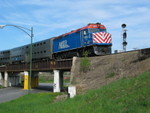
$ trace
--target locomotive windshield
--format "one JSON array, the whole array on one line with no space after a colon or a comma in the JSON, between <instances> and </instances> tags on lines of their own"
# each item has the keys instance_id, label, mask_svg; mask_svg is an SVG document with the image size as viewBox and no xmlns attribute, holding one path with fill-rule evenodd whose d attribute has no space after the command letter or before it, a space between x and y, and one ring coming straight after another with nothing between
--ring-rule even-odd
<instances>
[{"instance_id":1,"label":"locomotive windshield","mask_svg":"<svg viewBox=\"0 0 150 113\"><path fill-rule=\"evenodd\" d=\"M89 33L93 33L100 32L106 32L106 29L101 29L95 28L91 28L90 30L89 28Z\"/></svg>"}]
</instances>

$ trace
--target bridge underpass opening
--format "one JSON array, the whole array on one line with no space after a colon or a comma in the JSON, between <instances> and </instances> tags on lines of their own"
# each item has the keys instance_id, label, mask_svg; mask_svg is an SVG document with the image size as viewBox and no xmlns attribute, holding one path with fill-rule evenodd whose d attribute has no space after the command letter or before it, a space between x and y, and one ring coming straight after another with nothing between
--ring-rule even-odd
<instances>
[{"instance_id":1,"label":"bridge underpass opening","mask_svg":"<svg viewBox=\"0 0 150 113\"><path fill-rule=\"evenodd\" d=\"M21 86L21 77L20 73L4 72L0 72L0 84L4 87L13 87L18 86L16 87Z\"/></svg>"},{"instance_id":2,"label":"bridge underpass opening","mask_svg":"<svg viewBox=\"0 0 150 113\"><path fill-rule=\"evenodd\" d=\"M10 87L18 87L19 86L20 87L22 85L21 80L21 76L17 76L13 75L15 76L10 76L8 77L9 81L8 79L9 83L8 83Z\"/></svg>"},{"instance_id":3,"label":"bridge underpass opening","mask_svg":"<svg viewBox=\"0 0 150 113\"><path fill-rule=\"evenodd\" d=\"M69 85L70 81L70 73L68 70L67 72L63 70L52 70L54 71L38 72L33 72L32 74L31 81L31 85L32 89L36 89L49 91L54 92L59 92L63 91L67 92L67 86ZM26 90L30 89L28 88L30 87L28 81L29 83L29 74L28 72L24 72L24 89Z\"/></svg>"},{"instance_id":4,"label":"bridge underpass opening","mask_svg":"<svg viewBox=\"0 0 150 113\"><path fill-rule=\"evenodd\" d=\"M55 92L59 92L63 91L63 92L65 91L66 93L67 89L68 84L69 86L70 80L70 71L58 70L53 70L55 71L44 72L40 72L38 73L39 79L39 86L37 88L42 90L46 90Z\"/></svg>"},{"instance_id":5,"label":"bridge underpass opening","mask_svg":"<svg viewBox=\"0 0 150 113\"><path fill-rule=\"evenodd\" d=\"M67 92L67 88L69 84L70 80L70 72L65 70L52 70L54 71L38 72L33 72L32 75L31 79L31 83L30 85L29 84L29 73L28 71L20 72L0 72L0 84L5 87L21 87L25 90L29 90L31 84L31 89L36 89L49 91L54 92L59 92L63 91Z\"/></svg>"}]
</instances>

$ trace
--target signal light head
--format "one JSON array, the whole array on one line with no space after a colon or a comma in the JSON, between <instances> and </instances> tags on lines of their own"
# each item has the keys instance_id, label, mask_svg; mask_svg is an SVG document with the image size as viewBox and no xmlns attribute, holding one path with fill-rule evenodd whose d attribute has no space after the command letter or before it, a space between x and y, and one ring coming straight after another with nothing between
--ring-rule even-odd
<instances>
[{"instance_id":1,"label":"signal light head","mask_svg":"<svg viewBox=\"0 0 150 113\"><path fill-rule=\"evenodd\" d=\"M126 24L123 24L121 25L123 29L124 28L126 27Z\"/></svg>"}]
</instances>

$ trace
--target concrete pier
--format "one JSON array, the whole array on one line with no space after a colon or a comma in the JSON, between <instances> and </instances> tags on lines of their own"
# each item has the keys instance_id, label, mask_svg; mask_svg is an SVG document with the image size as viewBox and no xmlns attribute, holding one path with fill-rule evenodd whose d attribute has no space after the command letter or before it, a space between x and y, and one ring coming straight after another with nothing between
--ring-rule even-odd
<instances>
[{"instance_id":1,"label":"concrete pier","mask_svg":"<svg viewBox=\"0 0 150 113\"><path fill-rule=\"evenodd\" d=\"M63 88L63 71L59 70L54 70L54 85L53 89L54 87L53 92L61 92L61 91Z\"/></svg>"},{"instance_id":2,"label":"concrete pier","mask_svg":"<svg viewBox=\"0 0 150 113\"><path fill-rule=\"evenodd\" d=\"M3 86L4 86L4 79L1 71L0 74L0 85Z\"/></svg>"},{"instance_id":3,"label":"concrete pier","mask_svg":"<svg viewBox=\"0 0 150 113\"><path fill-rule=\"evenodd\" d=\"M9 84L8 77L8 72L4 72L4 87L8 87L8 82Z\"/></svg>"},{"instance_id":4,"label":"concrete pier","mask_svg":"<svg viewBox=\"0 0 150 113\"><path fill-rule=\"evenodd\" d=\"M29 84L30 80L29 73L26 71L24 71L24 90L26 90L30 89L30 85Z\"/></svg>"}]
</instances>

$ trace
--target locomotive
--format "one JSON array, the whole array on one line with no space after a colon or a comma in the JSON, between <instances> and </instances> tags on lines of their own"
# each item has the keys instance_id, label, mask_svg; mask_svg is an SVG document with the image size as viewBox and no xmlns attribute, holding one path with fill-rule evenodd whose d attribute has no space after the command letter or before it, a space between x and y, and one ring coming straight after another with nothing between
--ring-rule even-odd
<instances>
[{"instance_id":1,"label":"locomotive","mask_svg":"<svg viewBox=\"0 0 150 113\"><path fill-rule=\"evenodd\" d=\"M84 52L87 51L88 51L88 56L103 55L107 54L111 54L111 50L112 42L111 34L107 32L106 27L100 23L91 23L86 26L72 31L61 35L56 37L54 37L41 41L33 43L32 48L32 61L41 60L61 59L65 59L70 58L74 56L84 56ZM2 51L0 51L0 65L2 65L20 62L29 62L30 44L26 45L8 50Z\"/></svg>"}]
</instances>

